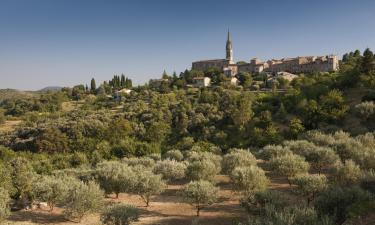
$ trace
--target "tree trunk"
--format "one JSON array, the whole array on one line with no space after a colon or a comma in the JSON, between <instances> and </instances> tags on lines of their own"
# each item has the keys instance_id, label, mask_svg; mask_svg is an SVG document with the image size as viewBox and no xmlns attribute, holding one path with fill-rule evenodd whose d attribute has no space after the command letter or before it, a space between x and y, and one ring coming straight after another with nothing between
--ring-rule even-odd
<instances>
[{"instance_id":1,"label":"tree trunk","mask_svg":"<svg viewBox=\"0 0 375 225\"><path fill-rule=\"evenodd\" d=\"M197 217L201 216L200 215L200 207L198 205L197 210Z\"/></svg>"}]
</instances>

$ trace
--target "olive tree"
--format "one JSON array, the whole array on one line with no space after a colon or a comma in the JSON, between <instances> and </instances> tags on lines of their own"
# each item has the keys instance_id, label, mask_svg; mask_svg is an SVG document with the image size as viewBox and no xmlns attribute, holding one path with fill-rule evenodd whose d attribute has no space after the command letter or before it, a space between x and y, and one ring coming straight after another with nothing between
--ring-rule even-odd
<instances>
[{"instance_id":1,"label":"olive tree","mask_svg":"<svg viewBox=\"0 0 375 225\"><path fill-rule=\"evenodd\" d=\"M359 166L355 164L355 162L351 160L348 160L344 163L338 162L335 166L333 170L333 180L337 183L343 185L351 185L359 183L361 179L363 174Z\"/></svg>"},{"instance_id":2,"label":"olive tree","mask_svg":"<svg viewBox=\"0 0 375 225\"><path fill-rule=\"evenodd\" d=\"M375 106L374 102L370 101L366 101L356 105L355 108L358 114L365 120L366 120L372 116L375 112Z\"/></svg>"},{"instance_id":3,"label":"olive tree","mask_svg":"<svg viewBox=\"0 0 375 225\"><path fill-rule=\"evenodd\" d=\"M293 181L297 186L297 190L296 188L297 193L305 197L306 197L308 206L313 200L314 200L319 193L323 191L327 188L328 184L326 176L322 175L310 174L303 174L296 176L293 180Z\"/></svg>"},{"instance_id":4,"label":"olive tree","mask_svg":"<svg viewBox=\"0 0 375 225\"><path fill-rule=\"evenodd\" d=\"M68 192L70 183L68 179L64 179L63 177L47 176L42 176L38 181L34 183L33 188L33 192L37 200L47 202L51 212L53 211L54 207L57 203L61 202Z\"/></svg>"},{"instance_id":5,"label":"olive tree","mask_svg":"<svg viewBox=\"0 0 375 225\"><path fill-rule=\"evenodd\" d=\"M223 157L222 165L223 171L223 172L227 174L231 174L233 170L237 167L256 165L256 159L249 151L242 149L233 149L227 154Z\"/></svg>"},{"instance_id":6,"label":"olive tree","mask_svg":"<svg viewBox=\"0 0 375 225\"><path fill-rule=\"evenodd\" d=\"M292 153L290 149L287 147L286 147L279 145L268 145L264 147L259 151L259 154L263 159L268 160L274 157L280 156L283 155Z\"/></svg>"},{"instance_id":7,"label":"olive tree","mask_svg":"<svg viewBox=\"0 0 375 225\"><path fill-rule=\"evenodd\" d=\"M194 206L196 209L197 216L199 216L201 211L205 206L213 204L217 199L218 195L218 189L211 183L207 181L201 180L199 181L193 181L191 182L184 188L183 193L184 200L188 203Z\"/></svg>"},{"instance_id":8,"label":"olive tree","mask_svg":"<svg viewBox=\"0 0 375 225\"><path fill-rule=\"evenodd\" d=\"M163 179L170 180L176 180L184 178L186 173L186 169L187 167L185 163L167 159L162 161L157 162L153 169L154 173L162 175Z\"/></svg>"},{"instance_id":9,"label":"olive tree","mask_svg":"<svg viewBox=\"0 0 375 225\"><path fill-rule=\"evenodd\" d=\"M167 152L162 156L166 159L169 159L178 161L182 161L184 158L184 157L181 151L177 150L171 150Z\"/></svg>"},{"instance_id":10,"label":"olive tree","mask_svg":"<svg viewBox=\"0 0 375 225\"><path fill-rule=\"evenodd\" d=\"M101 213L101 222L105 225L129 225L133 222L137 221L139 218L139 210L135 207L131 205L121 203L119 204L115 204L108 207Z\"/></svg>"},{"instance_id":11,"label":"olive tree","mask_svg":"<svg viewBox=\"0 0 375 225\"><path fill-rule=\"evenodd\" d=\"M103 197L104 193L100 188L95 182L91 181L86 184L82 182L78 181L77 182L73 182L69 184L71 187L69 191L69 194L65 196L63 200L64 210L64 214L68 219L76 222L80 222L85 215L99 211L102 207L103 203Z\"/></svg>"},{"instance_id":12,"label":"olive tree","mask_svg":"<svg viewBox=\"0 0 375 225\"><path fill-rule=\"evenodd\" d=\"M150 171L141 169L140 167L140 169L134 171L136 176L134 182L133 191L140 196L145 203L148 208L150 201L150 200L152 196L161 193L165 187L165 183L162 179L161 175L157 175Z\"/></svg>"},{"instance_id":13,"label":"olive tree","mask_svg":"<svg viewBox=\"0 0 375 225\"><path fill-rule=\"evenodd\" d=\"M299 174L304 174L308 172L309 168L309 164L305 161L303 157L293 154L287 154L285 155L280 156L272 158L271 158L270 162L269 162L274 173L279 174L277 175L285 176L287 179L290 186L291 184L291 178L292 178Z\"/></svg>"},{"instance_id":14,"label":"olive tree","mask_svg":"<svg viewBox=\"0 0 375 225\"><path fill-rule=\"evenodd\" d=\"M10 209L9 205L10 201L10 197L8 191L1 187L0 188L0 223L7 218L10 214Z\"/></svg>"},{"instance_id":15,"label":"olive tree","mask_svg":"<svg viewBox=\"0 0 375 225\"><path fill-rule=\"evenodd\" d=\"M123 163L115 161L108 161L110 162L105 162L98 164L96 172L98 181L101 187L102 187L106 194L115 193L118 199L119 193L128 192L132 191L134 185L135 175L131 167Z\"/></svg>"},{"instance_id":16,"label":"olive tree","mask_svg":"<svg viewBox=\"0 0 375 225\"><path fill-rule=\"evenodd\" d=\"M254 194L256 192L260 191L264 191L269 183L269 181L265 174L265 173L261 168L251 165L253 166L247 167L239 167L235 168L231 175L231 179L233 180L235 188L246 196Z\"/></svg>"},{"instance_id":17,"label":"olive tree","mask_svg":"<svg viewBox=\"0 0 375 225\"><path fill-rule=\"evenodd\" d=\"M214 182L215 178L215 174L216 176L220 171L220 170L212 161L207 159L202 159L204 160L195 161L190 163L187 167L187 177L191 180L207 180L213 182Z\"/></svg>"}]
</instances>

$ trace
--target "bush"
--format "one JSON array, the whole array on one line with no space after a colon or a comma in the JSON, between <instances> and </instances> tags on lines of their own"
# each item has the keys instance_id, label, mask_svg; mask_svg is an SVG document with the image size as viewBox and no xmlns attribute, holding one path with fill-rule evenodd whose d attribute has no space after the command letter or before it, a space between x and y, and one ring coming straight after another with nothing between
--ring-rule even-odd
<instances>
[{"instance_id":1,"label":"bush","mask_svg":"<svg viewBox=\"0 0 375 225\"><path fill-rule=\"evenodd\" d=\"M106 194L115 193L118 199L119 193L126 192L132 192L134 185L134 181L136 178L134 173L132 169L127 165L123 163L115 161L107 161L109 162L104 162L97 165L96 173L98 181L101 187L102 187Z\"/></svg>"},{"instance_id":2,"label":"bush","mask_svg":"<svg viewBox=\"0 0 375 225\"><path fill-rule=\"evenodd\" d=\"M187 178L191 180L206 180L214 183L215 177L220 171L217 167L212 161L207 159L202 159L204 160L196 161L192 162L188 164L187 169Z\"/></svg>"},{"instance_id":3,"label":"bush","mask_svg":"<svg viewBox=\"0 0 375 225\"><path fill-rule=\"evenodd\" d=\"M191 182L184 188L183 193L184 200L195 207L197 210L197 216L199 216L200 212L205 206L213 204L217 199L217 196L218 190L214 185L207 181L199 180L201 181L193 181Z\"/></svg>"},{"instance_id":4,"label":"bush","mask_svg":"<svg viewBox=\"0 0 375 225\"><path fill-rule=\"evenodd\" d=\"M34 182L35 176L35 175L29 162L26 158L18 157L10 161L9 165L13 186L15 191L14 192L13 198L20 201L21 206L24 206L24 204L32 199L32 186Z\"/></svg>"},{"instance_id":5,"label":"bush","mask_svg":"<svg viewBox=\"0 0 375 225\"><path fill-rule=\"evenodd\" d=\"M101 213L101 220L103 224L108 225L129 225L133 222L138 220L139 218L139 210L135 207L131 205L123 204L114 204L116 205L109 206L105 211Z\"/></svg>"},{"instance_id":6,"label":"bush","mask_svg":"<svg viewBox=\"0 0 375 225\"><path fill-rule=\"evenodd\" d=\"M169 160L158 161L154 167L154 173L162 175L163 179L170 180L174 180L183 179L185 176L187 167L185 163L174 161L176 160L171 160L167 159Z\"/></svg>"},{"instance_id":7,"label":"bush","mask_svg":"<svg viewBox=\"0 0 375 225\"><path fill-rule=\"evenodd\" d=\"M33 188L33 192L37 200L45 202L47 202L51 212L53 211L54 207L57 203L61 202L68 192L70 183L66 181L68 181L68 179L64 179L63 177L47 176L41 176L38 180L38 181L34 183Z\"/></svg>"},{"instance_id":8,"label":"bush","mask_svg":"<svg viewBox=\"0 0 375 225\"><path fill-rule=\"evenodd\" d=\"M102 207L103 201L103 192L95 182L90 181L87 185L82 182L76 182L68 184L71 186L68 196L67 194L62 203L65 207L64 211L64 215L69 219L76 222L80 222L85 215L99 211Z\"/></svg>"},{"instance_id":9,"label":"bush","mask_svg":"<svg viewBox=\"0 0 375 225\"><path fill-rule=\"evenodd\" d=\"M141 165L145 167L146 168L151 168L155 165L155 161L153 159L146 157L141 157L139 158L133 157L131 158L124 158L123 157L122 162L132 167Z\"/></svg>"},{"instance_id":10,"label":"bush","mask_svg":"<svg viewBox=\"0 0 375 225\"><path fill-rule=\"evenodd\" d=\"M8 191L1 187L0 188L0 223L4 220L10 215L10 209L9 205L10 201L10 197Z\"/></svg>"},{"instance_id":11,"label":"bush","mask_svg":"<svg viewBox=\"0 0 375 225\"><path fill-rule=\"evenodd\" d=\"M256 192L252 195L249 195L244 198L241 199L241 206L245 208L250 215L253 212L263 212L267 204L268 205L273 205L276 209L280 209L284 208L287 203L287 199L284 194L274 190L267 190L263 191Z\"/></svg>"},{"instance_id":12,"label":"bush","mask_svg":"<svg viewBox=\"0 0 375 225\"><path fill-rule=\"evenodd\" d=\"M252 195L256 192L263 191L268 187L269 181L265 174L265 172L260 168L256 166L251 166L249 167L239 167L235 168L231 175L231 179L234 181L234 185L236 189L243 193L245 196Z\"/></svg>"},{"instance_id":13,"label":"bush","mask_svg":"<svg viewBox=\"0 0 375 225\"><path fill-rule=\"evenodd\" d=\"M338 162L335 167L333 173L333 178L336 183L342 185L353 185L358 184L361 179L362 175L363 175L361 170L358 165L356 165L352 160L348 160L344 163Z\"/></svg>"},{"instance_id":14,"label":"bush","mask_svg":"<svg viewBox=\"0 0 375 225\"><path fill-rule=\"evenodd\" d=\"M264 148L260 150L259 154L263 159L268 160L274 157L275 157L283 155L292 153L289 148L278 145L268 145L264 147Z\"/></svg>"},{"instance_id":15,"label":"bush","mask_svg":"<svg viewBox=\"0 0 375 225\"><path fill-rule=\"evenodd\" d=\"M169 151L164 154L164 158L167 159L175 160L177 161L181 161L185 158L184 157L181 151L177 150L171 150Z\"/></svg>"},{"instance_id":16,"label":"bush","mask_svg":"<svg viewBox=\"0 0 375 225\"><path fill-rule=\"evenodd\" d=\"M152 159L156 162L161 160L161 154L157 153L154 153L147 156L147 157Z\"/></svg>"},{"instance_id":17,"label":"bush","mask_svg":"<svg viewBox=\"0 0 375 225\"><path fill-rule=\"evenodd\" d=\"M231 174L236 167L243 167L247 166L256 165L256 159L249 151L241 149L235 149L226 154L223 158L222 164L223 172L226 174Z\"/></svg>"},{"instance_id":18,"label":"bush","mask_svg":"<svg viewBox=\"0 0 375 225\"><path fill-rule=\"evenodd\" d=\"M306 174L302 175L299 175L293 179L293 181L297 186L297 190L296 188L297 193L305 197L306 197L308 206L312 201L313 201L318 194L325 190L328 186L328 184L326 176L322 175L315 175Z\"/></svg>"},{"instance_id":19,"label":"bush","mask_svg":"<svg viewBox=\"0 0 375 225\"><path fill-rule=\"evenodd\" d=\"M367 172L366 172L362 179L360 184L363 189L367 190L372 193L375 194L375 171L369 171Z\"/></svg>"},{"instance_id":20,"label":"bush","mask_svg":"<svg viewBox=\"0 0 375 225\"><path fill-rule=\"evenodd\" d=\"M361 189L357 187L348 188L334 187L329 190L321 194L317 199L315 203L315 207L320 215L328 215L334 218L337 224L343 224L349 216L349 212L351 208L355 205L365 202L373 201L374 200L370 193Z\"/></svg>"},{"instance_id":21,"label":"bush","mask_svg":"<svg viewBox=\"0 0 375 225\"><path fill-rule=\"evenodd\" d=\"M165 186L165 184L162 179L160 175L156 175L151 172L151 171L140 169L141 170L134 171L136 176L135 181L134 187L133 191L141 197L144 202L145 202L147 207L149 206L150 200L153 195L160 194L163 190Z\"/></svg>"},{"instance_id":22,"label":"bush","mask_svg":"<svg viewBox=\"0 0 375 225\"><path fill-rule=\"evenodd\" d=\"M360 117L365 120L369 119L370 117L374 115L375 111L375 105L373 101L365 101L361 103L356 105L355 108Z\"/></svg>"},{"instance_id":23,"label":"bush","mask_svg":"<svg viewBox=\"0 0 375 225\"><path fill-rule=\"evenodd\" d=\"M287 178L289 184L291 185L291 180L289 180L299 174L304 174L308 172L309 168L309 164L305 161L303 157L293 154L287 154L285 155L272 158L271 159L269 163L270 163L271 167L275 173L279 175L284 176Z\"/></svg>"}]
</instances>

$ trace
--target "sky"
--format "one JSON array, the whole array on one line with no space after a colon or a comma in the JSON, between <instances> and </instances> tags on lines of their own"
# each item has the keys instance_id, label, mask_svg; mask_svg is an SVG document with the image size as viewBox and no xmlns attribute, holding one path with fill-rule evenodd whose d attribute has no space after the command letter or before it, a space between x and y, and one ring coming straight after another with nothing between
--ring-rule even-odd
<instances>
[{"instance_id":1,"label":"sky","mask_svg":"<svg viewBox=\"0 0 375 225\"><path fill-rule=\"evenodd\" d=\"M241 0L118 0L0 0L0 88L12 88L24 90L36 90L49 86L70 86L89 83L93 76L98 83L111 78L115 74L124 74L133 80L134 84L142 84L153 78L159 78L165 69L170 75L174 70L178 73L191 68L191 62L206 59L224 58L226 35L228 28L231 33L234 51L234 59L248 61L252 58L257 57L264 60L309 55L321 55L336 54L340 56L345 53L357 49L363 50L368 47L375 50L375 0L282 0L269 0L265 1Z\"/></svg>"}]
</instances>

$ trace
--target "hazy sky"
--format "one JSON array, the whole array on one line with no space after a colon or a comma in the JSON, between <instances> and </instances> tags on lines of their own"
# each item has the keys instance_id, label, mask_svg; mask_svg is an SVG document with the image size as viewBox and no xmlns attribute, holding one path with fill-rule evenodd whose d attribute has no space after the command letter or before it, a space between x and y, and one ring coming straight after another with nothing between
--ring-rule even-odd
<instances>
[{"instance_id":1,"label":"hazy sky","mask_svg":"<svg viewBox=\"0 0 375 225\"><path fill-rule=\"evenodd\" d=\"M275 1L191 0L136 0L132 1L96 0L0 0L0 88L12 88L34 90L49 86L71 86L82 83L89 83L90 77L95 77L97 82L110 79L115 74L125 74L138 84L142 84L152 78L160 77L164 69L169 73L182 71L191 67L191 61L225 57L225 43L227 28L231 31L234 49L234 57L236 61L257 57L264 59L311 55L342 54L351 50L369 47L375 50L375 0L291 0Z\"/></svg>"}]
</instances>

